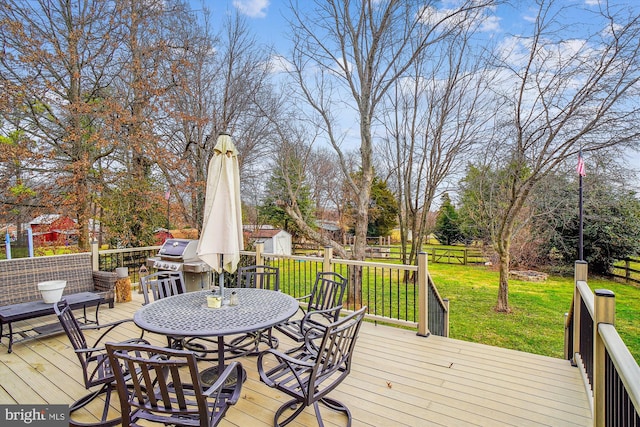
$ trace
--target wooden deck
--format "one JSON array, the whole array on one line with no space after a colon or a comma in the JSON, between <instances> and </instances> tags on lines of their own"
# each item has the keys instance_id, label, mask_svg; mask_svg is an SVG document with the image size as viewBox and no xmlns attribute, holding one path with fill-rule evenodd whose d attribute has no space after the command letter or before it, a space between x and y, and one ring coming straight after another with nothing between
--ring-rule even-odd
<instances>
[{"instance_id":1,"label":"wooden deck","mask_svg":"<svg viewBox=\"0 0 640 427\"><path fill-rule=\"evenodd\" d=\"M412 331L365 323L362 328L350 377L331 395L347 404L353 415L355 426L592 426L591 412L579 370L563 360L434 336L420 338ZM13 354L6 353L6 341L0 345L0 404L69 404L86 393L81 378L81 370L66 336L62 335L15 344ZM248 374L240 401L229 410L220 426L273 426L273 413L287 397L261 383L258 378L255 357L240 359ZM130 316L140 305L140 295L135 294L133 303L116 304L114 309L102 308L100 312L101 323ZM328 426L345 426L345 418L326 409L322 416ZM297 420L296 426L317 426L313 410L308 408ZM135 336L139 333L132 323L130 329L113 338L117 340ZM96 407L78 414L88 421L100 410ZM146 338L160 345L166 345L165 337L145 334ZM113 413L119 409L116 398L113 404Z\"/></svg>"}]
</instances>

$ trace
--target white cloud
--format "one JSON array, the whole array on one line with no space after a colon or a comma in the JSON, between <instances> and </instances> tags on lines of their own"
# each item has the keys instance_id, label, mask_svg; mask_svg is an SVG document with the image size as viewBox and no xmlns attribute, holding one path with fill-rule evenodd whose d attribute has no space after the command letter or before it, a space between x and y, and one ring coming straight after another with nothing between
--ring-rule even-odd
<instances>
[{"instance_id":1,"label":"white cloud","mask_svg":"<svg viewBox=\"0 0 640 427\"><path fill-rule=\"evenodd\" d=\"M480 32L496 32L500 30L500 20L502 19L496 16L488 15L484 17L480 26Z\"/></svg>"},{"instance_id":2,"label":"white cloud","mask_svg":"<svg viewBox=\"0 0 640 427\"><path fill-rule=\"evenodd\" d=\"M500 18L494 15L495 8L489 7L460 12L459 8L438 8L431 6L426 6L422 11L421 22L426 25L433 26L439 25L444 30L446 30L463 25L469 27L475 26L481 32L498 32L500 29ZM452 3L444 1L443 4Z\"/></svg>"},{"instance_id":3,"label":"white cloud","mask_svg":"<svg viewBox=\"0 0 640 427\"><path fill-rule=\"evenodd\" d=\"M266 17L267 9L270 3L270 0L233 0L233 6L237 8L240 13L248 16L252 18L262 18Z\"/></svg>"},{"instance_id":4,"label":"white cloud","mask_svg":"<svg viewBox=\"0 0 640 427\"><path fill-rule=\"evenodd\" d=\"M585 0L585 4L588 6L598 6L601 2L601 0Z\"/></svg>"},{"instance_id":5,"label":"white cloud","mask_svg":"<svg viewBox=\"0 0 640 427\"><path fill-rule=\"evenodd\" d=\"M286 73L294 71L294 67L292 63L285 57L281 55L272 55L269 60L269 66L270 72L275 73Z\"/></svg>"}]
</instances>

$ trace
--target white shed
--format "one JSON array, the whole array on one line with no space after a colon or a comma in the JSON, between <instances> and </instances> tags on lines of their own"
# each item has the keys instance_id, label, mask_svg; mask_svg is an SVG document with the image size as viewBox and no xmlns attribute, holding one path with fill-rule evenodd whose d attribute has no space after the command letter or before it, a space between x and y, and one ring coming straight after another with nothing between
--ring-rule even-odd
<instances>
[{"instance_id":1,"label":"white shed","mask_svg":"<svg viewBox=\"0 0 640 427\"><path fill-rule=\"evenodd\" d=\"M264 244L264 252L282 255L292 255L292 237L290 233L280 229L262 229L253 231L249 236L253 240Z\"/></svg>"}]
</instances>

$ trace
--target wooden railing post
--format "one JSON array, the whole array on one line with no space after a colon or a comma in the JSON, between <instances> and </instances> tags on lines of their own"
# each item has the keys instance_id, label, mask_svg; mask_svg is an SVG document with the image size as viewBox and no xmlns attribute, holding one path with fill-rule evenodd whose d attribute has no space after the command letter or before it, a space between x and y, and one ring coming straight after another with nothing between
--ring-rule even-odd
<instances>
[{"instance_id":1,"label":"wooden railing post","mask_svg":"<svg viewBox=\"0 0 640 427\"><path fill-rule=\"evenodd\" d=\"M94 241L91 242L92 265L93 272L94 271L98 271L99 269L99 254L98 250L99 250L98 242L94 240Z\"/></svg>"},{"instance_id":2,"label":"wooden railing post","mask_svg":"<svg viewBox=\"0 0 640 427\"><path fill-rule=\"evenodd\" d=\"M580 348L580 330L581 308L581 296L577 284L578 281L587 281L588 269L588 265L586 261L576 261L574 265L574 276L573 317L573 355L571 355L571 360L574 365L577 364L575 356L576 352L578 352Z\"/></svg>"},{"instance_id":3,"label":"wooden railing post","mask_svg":"<svg viewBox=\"0 0 640 427\"><path fill-rule=\"evenodd\" d=\"M449 318L450 302L448 298L444 298L446 299L443 299L445 311L444 316L444 326L443 330L444 334L443 336L445 337L449 337L449 328L450 330L449 322Z\"/></svg>"},{"instance_id":4,"label":"wooden railing post","mask_svg":"<svg viewBox=\"0 0 640 427\"><path fill-rule=\"evenodd\" d=\"M417 336L429 336L430 333L428 327L428 254L424 252L420 252L418 255L418 295L419 299L418 304L418 329Z\"/></svg>"},{"instance_id":5,"label":"wooden railing post","mask_svg":"<svg viewBox=\"0 0 640 427\"><path fill-rule=\"evenodd\" d=\"M264 251L264 243L256 243L255 249L256 253L255 262L256 265L263 265L264 263L263 255L262 255Z\"/></svg>"},{"instance_id":6,"label":"wooden railing post","mask_svg":"<svg viewBox=\"0 0 640 427\"><path fill-rule=\"evenodd\" d=\"M324 250L323 271L324 272L331 272L333 271L331 262L332 256L332 247L328 246L325 246Z\"/></svg>"},{"instance_id":7,"label":"wooden railing post","mask_svg":"<svg viewBox=\"0 0 640 427\"><path fill-rule=\"evenodd\" d=\"M594 367L593 381L594 417L594 427L605 427L605 422L606 389L605 376L605 369L606 349L604 343L598 331L598 324L603 323L615 325L615 295L612 291L604 289L598 289L594 291L594 318L593 338L594 346L594 359L593 363Z\"/></svg>"}]
</instances>

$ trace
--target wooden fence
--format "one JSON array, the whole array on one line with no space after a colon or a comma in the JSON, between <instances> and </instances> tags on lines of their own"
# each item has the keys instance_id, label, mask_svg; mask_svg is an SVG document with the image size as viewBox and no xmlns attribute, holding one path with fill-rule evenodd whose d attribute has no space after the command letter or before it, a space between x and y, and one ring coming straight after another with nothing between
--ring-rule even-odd
<instances>
[{"instance_id":1,"label":"wooden fence","mask_svg":"<svg viewBox=\"0 0 640 427\"><path fill-rule=\"evenodd\" d=\"M435 263L458 264L464 265L475 264L483 264L488 261L480 248L474 247L461 247L457 248L432 246L426 246L421 250L429 255L429 262ZM401 246L385 244L377 244L371 245L370 241L366 249L366 257L374 260L378 259L393 260L401 261ZM324 250L319 246L310 244L294 244L293 249L299 255L314 253L321 254ZM349 252L352 246L348 245L345 247Z\"/></svg>"},{"instance_id":2,"label":"wooden fence","mask_svg":"<svg viewBox=\"0 0 640 427\"><path fill-rule=\"evenodd\" d=\"M622 279L629 283L629 282L640 283L640 258L629 257L616 264L613 269L612 276L616 278Z\"/></svg>"}]
</instances>

